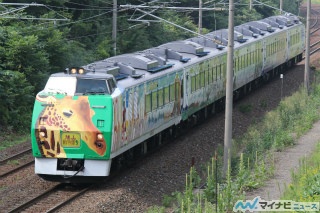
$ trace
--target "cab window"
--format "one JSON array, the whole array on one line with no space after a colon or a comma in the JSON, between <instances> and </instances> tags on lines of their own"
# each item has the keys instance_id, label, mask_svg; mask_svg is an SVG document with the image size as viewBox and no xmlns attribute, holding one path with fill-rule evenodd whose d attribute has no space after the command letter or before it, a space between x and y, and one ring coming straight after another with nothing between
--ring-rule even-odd
<instances>
[{"instance_id":1,"label":"cab window","mask_svg":"<svg viewBox=\"0 0 320 213\"><path fill-rule=\"evenodd\" d=\"M107 80L101 79L102 80L94 79L77 79L76 92L76 93L81 94L110 94L110 92L107 86L106 81Z\"/></svg>"}]
</instances>

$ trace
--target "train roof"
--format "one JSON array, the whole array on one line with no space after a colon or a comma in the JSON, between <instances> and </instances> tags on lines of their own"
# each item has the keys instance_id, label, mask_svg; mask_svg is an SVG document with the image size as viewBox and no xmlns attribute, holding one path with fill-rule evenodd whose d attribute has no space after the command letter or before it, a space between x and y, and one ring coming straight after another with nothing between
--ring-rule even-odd
<instances>
[{"instance_id":1,"label":"train roof","mask_svg":"<svg viewBox=\"0 0 320 213\"><path fill-rule=\"evenodd\" d=\"M50 75L50 77L74 77L84 79L108 79L113 78L115 77L111 74L100 72L91 72L91 71L81 74L77 73L75 74L68 73L67 71L65 72L55 73Z\"/></svg>"},{"instance_id":2,"label":"train roof","mask_svg":"<svg viewBox=\"0 0 320 213\"><path fill-rule=\"evenodd\" d=\"M123 88L133 86L149 79L157 78L158 76L168 74L175 70L179 70L209 58L226 53L226 48L228 40L228 29L221 29L207 34L202 37L195 37L184 40L171 42L160 45L160 46L137 52L115 56L83 66L84 69L93 71L96 73L105 73L114 76L117 81L118 87ZM234 32L235 48L263 38L276 32L281 31L301 23L297 16L290 14L269 17L261 20L249 22L235 27Z\"/></svg>"}]
</instances>

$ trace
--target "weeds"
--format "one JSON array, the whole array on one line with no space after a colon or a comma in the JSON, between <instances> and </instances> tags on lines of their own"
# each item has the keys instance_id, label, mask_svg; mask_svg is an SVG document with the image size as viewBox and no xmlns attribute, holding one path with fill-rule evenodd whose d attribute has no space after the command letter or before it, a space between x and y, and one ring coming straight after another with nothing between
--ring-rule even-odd
<instances>
[{"instance_id":1,"label":"weeds","mask_svg":"<svg viewBox=\"0 0 320 213\"><path fill-rule=\"evenodd\" d=\"M306 202L319 201L320 199L320 143L319 143L315 152L308 158L304 158L300 161L300 165L299 169L296 173L292 171L291 174L292 178L292 182L286 189L282 198L282 199L293 200L301 202Z\"/></svg>"},{"instance_id":2,"label":"weeds","mask_svg":"<svg viewBox=\"0 0 320 213\"><path fill-rule=\"evenodd\" d=\"M244 104L239 106L239 111L245 114L248 113L250 113L252 111L253 107L251 104Z\"/></svg>"}]
</instances>

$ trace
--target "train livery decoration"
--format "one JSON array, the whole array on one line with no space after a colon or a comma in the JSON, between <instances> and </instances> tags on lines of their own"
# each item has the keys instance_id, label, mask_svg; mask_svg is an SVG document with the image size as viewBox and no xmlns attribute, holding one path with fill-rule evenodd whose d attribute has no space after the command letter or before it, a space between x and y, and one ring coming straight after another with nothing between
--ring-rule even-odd
<instances>
[{"instance_id":1,"label":"train livery decoration","mask_svg":"<svg viewBox=\"0 0 320 213\"><path fill-rule=\"evenodd\" d=\"M227 47L228 30L222 29L207 34L203 37L194 37L186 40L169 42L143 51L115 56L79 67L71 67L59 73L52 74L49 78L44 89L38 93L35 100L31 128L31 139L33 154L35 158L35 173L47 180L69 182L81 180L88 181L109 176L111 167L123 161L129 161L132 154L143 154L153 143L161 141L162 137L168 138L173 135L176 129L182 128L185 123L193 122L214 112L216 108L224 102L226 89ZM245 94L262 81L283 72L287 68L302 60L302 54L304 50L305 27L295 15L285 14L243 24L234 28L234 64L233 77L234 95Z\"/></svg>"},{"instance_id":2,"label":"train livery decoration","mask_svg":"<svg viewBox=\"0 0 320 213\"><path fill-rule=\"evenodd\" d=\"M36 132L39 149L43 157L67 157L63 147L80 147L80 143L84 143L92 150L100 156L104 155L106 151L106 143L103 138L99 141L95 141L96 135L101 133L93 123L91 119L95 112L90 107L87 96L81 96L74 100L71 96L66 96L60 99L53 96L47 96L38 94L36 100L40 102L43 108L37 119L39 121L36 125ZM80 134L71 132L71 130L77 130ZM42 132L42 134L38 133Z\"/></svg>"}]
</instances>

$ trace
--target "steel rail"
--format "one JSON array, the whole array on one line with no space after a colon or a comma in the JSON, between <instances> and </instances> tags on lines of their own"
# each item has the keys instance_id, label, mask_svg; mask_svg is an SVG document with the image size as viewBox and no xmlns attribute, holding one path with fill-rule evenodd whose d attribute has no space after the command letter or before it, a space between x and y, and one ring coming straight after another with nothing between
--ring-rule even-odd
<instances>
[{"instance_id":1,"label":"steel rail","mask_svg":"<svg viewBox=\"0 0 320 213\"><path fill-rule=\"evenodd\" d=\"M4 159L0 161L0 165L4 164L9 161L20 156L25 154L26 153L31 151L31 148L29 148L27 149L22 151L11 156Z\"/></svg>"},{"instance_id":2,"label":"steel rail","mask_svg":"<svg viewBox=\"0 0 320 213\"><path fill-rule=\"evenodd\" d=\"M15 208L10 210L9 212L8 210L8 213L19 212L23 210L39 200L43 197L47 195L56 190L64 184L58 184L48 189L39 195L22 204Z\"/></svg>"},{"instance_id":3,"label":"steel rail","mask_svg":"<svg viewBox=\"0 0 320 213\"><path fill-rule=\"evenodd\" d=\"M30 161L20 166L10 170L4 173L0 174L0 178L2 178L11 174L28 166L34 163L34 160Z\"/></svg>"}]
</instances>

